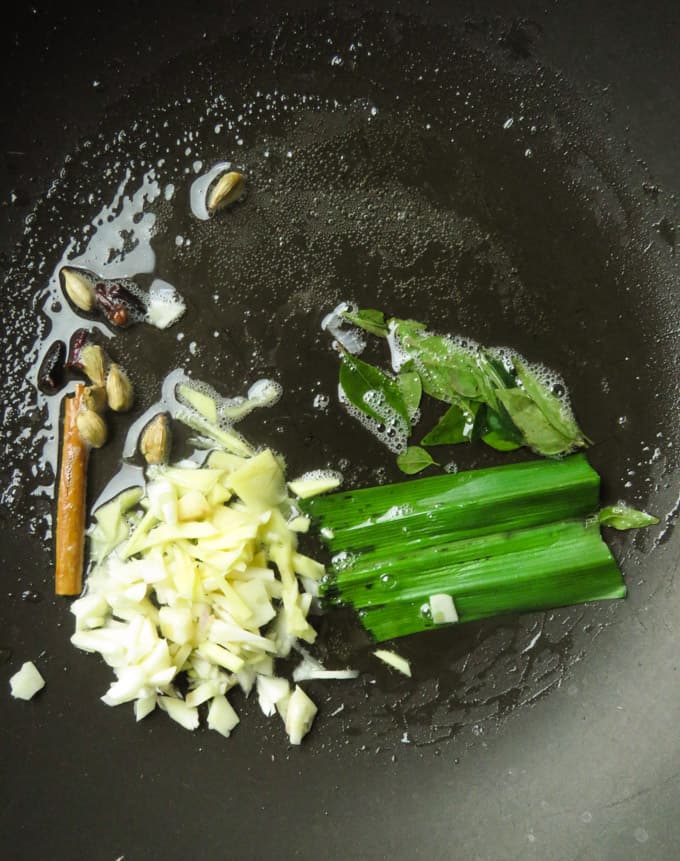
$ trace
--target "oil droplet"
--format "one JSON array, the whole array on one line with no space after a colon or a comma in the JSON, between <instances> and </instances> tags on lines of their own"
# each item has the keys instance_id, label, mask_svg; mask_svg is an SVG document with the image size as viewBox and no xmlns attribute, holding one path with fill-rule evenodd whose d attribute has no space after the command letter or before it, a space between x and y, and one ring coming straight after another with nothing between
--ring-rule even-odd
<instances>
[{"instance_id":1,"label":"oil droplet","mask_svg":"<svg viewBox=\"0 0 680 861\"><path fill-rule=\"evenodd\" d=\"M649 840L649 835L647 831L643 827L639 827L635 829L634 834L635 840L639 843L645 843Z\"/></svg>"}]
</instances>

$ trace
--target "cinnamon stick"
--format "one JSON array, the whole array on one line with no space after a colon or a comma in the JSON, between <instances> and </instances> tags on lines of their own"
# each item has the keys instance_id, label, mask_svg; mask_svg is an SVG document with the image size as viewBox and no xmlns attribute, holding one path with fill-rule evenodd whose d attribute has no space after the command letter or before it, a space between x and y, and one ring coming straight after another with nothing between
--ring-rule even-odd
<instances>
[{"instance_id":1,"label":"cinnamon stick","mask_svg":"<svg viewBox=\"0 0 680 861\"><path fill-rule=\"evenodd\" d=\"M65 399L61 461L57 501L55 591L57 595L76 595L81 592L84 560L84 543L86 512L86 486L89 446L80 436L77 426L77 417L81 409L84 385L78 383L74 395Z\"/></svg>"}]
</instances>

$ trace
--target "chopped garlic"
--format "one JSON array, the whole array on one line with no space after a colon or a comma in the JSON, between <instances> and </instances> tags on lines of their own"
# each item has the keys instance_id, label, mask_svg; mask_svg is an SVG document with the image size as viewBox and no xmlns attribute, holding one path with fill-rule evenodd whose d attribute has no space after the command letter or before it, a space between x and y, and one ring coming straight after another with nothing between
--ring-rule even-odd
<instances>
[{"instance_id":1,"label":"chopped garlic","mask_svg":"<svg viewBox=\"0 0 680 861\"><path fill-rule=\"evenodd\" d=\"M412 675L411 671L410 662L396 653L388 650L379 649L374 651L374 655L386 664L409 677Z\"/></svg>"},{"instance_id":2,"label":"chopped garlic","mask_svg":"<svg viewBox=\"0 0 680 861\"><path fill-rule=\"evenodd\" d=\"M207 718L207 723L208 727L220 733L225 737L229 737L230 733L239 724L239 717L225 696L217 696L212 699Z\"/></svg>"},{"instance_id":3,"label":"chopped garlic","mask_svg":"<svg viewBox=\"0 0 680 861\"><path fill-rule=\"evenodd\" d=\"M28 701L34 697L36 693L42 689L45 685L45 681L36 667L31 661L24 663L18 672L13 675L10 680L11 695L15 698Z\"/></svg>"},{"instance_id":4,"label":"chopped garlic","mask_svg":"<svg viewBox=\"0 0 680 861\"><path fill-rule=\"evenodd\" d=\"M300 687L296 686L287 703L285 713L285 727L291 744L299 745L304 737L309 731L317 712L317 707Z\"/></svg>"},{"instance_id":5,"label":"chopped garlic","mask_svg":"<svg viewBox=\"0 0 680 861\"><path fill-rule=\"evenodd\" d=\"M153 694L148 696L137 699L134 704L134 710L136 721L138 722L142 720L156 708L156 698Z\"/></svg>"},{"instance_id":6,"label":"chopped garlic","mask_svg":"<svg viewBox=\"0 0 680 861\"><path fill-rule=\"evenodd\" d=\"M199 726L199 716L197 708L188 706L185 701L175 697L169 696L162 696L157 699L160 707L166 711L170 717L186 729L193 731Z\"/></svg>"},{"instance_id":7,"label":"chopped garlic","mask_svg":"<svg viewBox=\"0 0 680 861\"><path fill-rule=\"evenodd\" d=\"M297 637L312 643L317 634L306 619L316 586L325 569L321 564L297 551L297 535L284 516L291 508L280 460L268 448L254 456L242 456L220 451L211 454L202 468L192 461L149 469L143 515L128 512L121 503L105 511L106 540L119 536L118 545L95 565L88 578L86 594L71 605L77 626L71 642L85 651L98 652L116 676L102 700L111 707L133 701L136 720L141 720L158 706L187 730L198 727L200 705L208 704L208 726L227 737L240 720L224 694L238 684L247 695L255 685L260 705L266 716L280 712L292 743L298 744L312 723L317 708L299 687L291 693L289 682L274 675L274 658L286 656ZM183 698L174 685L177 673L187 673L189 691ZM353 671L321 671L317 678L351 677Z\"/></svg>"},{"instance_id":8,"label":"chopped garlic","mask_svg":"<svg viewBox=\"0 0 680 861\"><path fill-rule=\"evenodd\" d=\"M453 599L449 594L436 594L429 597L429 604L431 617L434 624L457 623L459 619Z\"/></svg>"},{"instance_id":9,"label":"chopped garlic","mask_svg":"<svg viewBox=\"0 0 680 861\"><path fill-rule=\"evenodd\" d=\"M293 671L293 680L296 682L308 680L349 680L356 679L360 671L351 669L339 670L329 670L322 667L316 667L303 660Z\"/></svg>"},{"instance_id":10,"label":"chopped garlic","mask_svg":"<svg viewBox=\"0 0 680 861\"><path fill-rule=\"evenodd\" d=\"M185 698L186 704L191 707L196 707L213 698L221 693L220 688L220 683L216 678L208 681L201 683L187 694Z\"/></svg>"},{"instance_id":11,"label":"chopped garlic","mask_svg":"<svg viewBox=\"0 0 680 861\"><path fill-rule=\"evenodd\" d=\"M299 515L288 521L288 526L292 531L300 533L308 533L311 523L311 521L309 517L303 515Z\"/></svg>"},{"instance_id":12,"label":"chopped garlic","mask_svg":"<svg viewBox=\"0 0 680 861\"><path fill-rule=\"evenodd\" d=\"M186 311L186 304L174 287L161 279L155 279L149 289L147 304L147 317L150 323L160 329L166 329L179 319Z\"/></svg>"},{"instance_id":13,"label":"chopped garlic","mask_svg":"<svg viewBox=\"0 0 680 861\"><path fill-rule=\"evenodd\" d=\"M341 473L328 470L330 471L318 471L307 473L295 480L289 482L288 486L292 493L299 498L304 499L324 493L336 489L342 484L343 478Z\"/></svg>"},{"instance_id":14,"label":"chopped garlic","mask_svg":"<svg viewBox=\"0 0 680 861\"><path fill-rule=\"evenodd\" d=\"M277 703L289 695L290 691L290 686L287 679L272 676L258 675L257 680L257 685L258 701L261 709L265 716L269 717L275 713Z\"/></svg>"}]
</instances>

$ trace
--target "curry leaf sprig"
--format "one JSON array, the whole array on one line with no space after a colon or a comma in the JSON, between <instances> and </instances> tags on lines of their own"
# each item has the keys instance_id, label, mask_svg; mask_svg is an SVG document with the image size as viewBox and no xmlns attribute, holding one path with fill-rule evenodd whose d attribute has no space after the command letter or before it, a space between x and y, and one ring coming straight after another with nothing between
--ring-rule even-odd
<instances>
[{"instance_id":1,"label":"curry leaf sprig","mask_svg":"<svg viewBox=\"0 0 680 861\"><path fill-rule=\"evenodd\" d=\"M411 475L436 462L423 447L456 444L480 439L495 450L508 451L525 446L544 456L564 455L587 445L589 441L577 424L566 398L558 396L547 383L516 354L504 354L443 335L433 334L420 322L395 318L387 320L381 310L368 309L341 312L345 320L369 333L387 340L391 352L393 373L387 373L342 349L339 384L341 399L358 411L371 427L385 433L383 438L398 455L397 463L402 470ZM423 394L447 405L447 409L433 428L421 438L420 445L405 446L419 416L419 408Z\"/></svg>"}]
</instances>

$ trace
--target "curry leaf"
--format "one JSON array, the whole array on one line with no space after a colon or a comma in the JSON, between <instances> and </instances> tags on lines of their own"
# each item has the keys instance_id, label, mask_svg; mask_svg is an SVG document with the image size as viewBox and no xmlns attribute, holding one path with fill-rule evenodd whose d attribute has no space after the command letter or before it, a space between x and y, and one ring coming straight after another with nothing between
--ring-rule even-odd
<instances>
[{"instance_id":1,"label":"curry leaf","mask_svg":"<svg viewBox=\"0 0 680 861\"><path fill-rule=\"evenodd\" d=\"M585 438L576 421L569 406L559 398L531 371L519 361L515 359L514 364L520 381L524 390L537 406L551 425L574 446L580 446L585 444Z\"/></svg>"},{"instance_id":2,"label":"curry leaf","mask_svg":"<svg viewBox=\"0 0 680 861\"><path fill-rule=\"evenodd\" d=\"M381 423L389 422L391 412L396 414L406 427L410 429L410 420L409 413L397 382L379 369L344 351L340 369L340 385L344 395L350 403L370 418Z\"/></svg>"},{"instance_id":3,"label":"curry leaf","mask_svg":"<svg viewBox=\"0 0 680 861\"><path fill-rule=\"evenodd\" d=\"M479 374L473 354L449 338L430 334L416 321L397 319L389 321L401 349L413 362L420 374L424 391L431 396L447 403L454 403L460 398L476 398L479 394Z\"/></svg>"},{"instance_id":4,"label":"curry leaf","mask_svg":"<svg viewBox=\"0 0 680 861\"><path fill-rule=\"evenodd\" d=\"M402 368L398 376L396 381L400 391L410 419L415 415L419 407L422 395L422 386L420 377L418 373L414 371Z\"/></svg>"},{"instance_id":5,"label":"curry leaf","mask_svg":"<svg viewBox=\"0 0 680 861\"><path fill-rule=\"evenodd\" d=\"M506 410L501 403L496 403L496 410L482 402L477 410L471 436L472 440L480 439L493 448L500 451L509 451L514 450L524 445L525 441L521 433L511 420Z\"/></svg>"},{"instance_id":6,"label":"curry leaf","mask_svg":"<svg viewBox=\"0 0 680 861\"><path fill-rule=\"evenodd\" d=\"M346 311L342 313L342 317L354 325L374 335L381 337L386 337L388 333L388 329L383 312L371 309L367 309L354 312Z\"/></svg>"},{"instance_id":7,"label":"curry leaf","mask_svg":"<svg viewBox=\"0 0 680 861\"><path fill-rule=\"evenodd\" d=\"M538 406L528 394L517 388L513 388L499 391L497 396L507 411L510 418L520 431L526 444L539 453L548 456L566 453L574 447L574 440L566 437L550 423Z\"/></svg>"},{"instance_id":8,"label":"curry leaf","mask_svg":"<svg viewBox=\"0 0 680 861\"><path fill-rule=\"evenodd\" d=\"M340 372L341 398L358 409L370 420L388 426L396 441L410 435L423 393L449 406L436 425L421 439L424 446L444 445L479 439L497 450L509 451L524 445L545 456L561 455L590 442L580 429L566 401L559 398L519 356L513 356L511 362L500 350L488 349L447 336L432 334L423 323L414 320L393 318L386 322L384 314L375 308L343 313L344 318L368 332L387 338L396 378L348 354L343 354ZM413 447L414 454L402 454L400 466L420 457L419 447Z\"/></svg>"},{"instance_id":9,"label":"curry leaf","mask_svg":"<svg viewBox=\"0 0 680 861\"><path fill-rule=\"evenodd\" d=\"M429 446L460 443L470 440L474 424L475 414L479 405L474 403L466 405L461 404L452 405L443 415L437 424L421 441L422 445Z\"/></svg>"},{"instance_id":10,"label":"curry leaf","mask_svg":"<svg viewBox=\"0 0 680 861\"><path fill-rule=\"evenodd\" d=\"M397 464L400 470L409 475L418 473L430 465L438 465L426 450L418 446L409 446L405 451L398 455L397 460Z\"/></svg>"},{"instance_id":11,"label":"curry leaf","mask_svg":"<svg viewBox=\"0 0 680 861\"><path fill-rule=\"evenodd\" d=\"M518 443L511 440L499 433L494 431L490 431L481 437L485 444L494 449L500 451L513 451L521 447L523 443Z\"/></svg>"},{"instance_id":12,"label":"curry leaf","mask_svg":"<svg viewBox=\"0 0 680 861\"><path fill-rule=\"evenodd\" d=\"M479 399L486 403L495 411L502 409L499 404L497 396L497 390L516 386L516 378L504 366L501 361L491 356L486 351L480 351L476 358L476 363L479 371L478 376L478 382L480 391Z\"/></svg>"},{"instance_id":13,"label":"curry leaf","mask_svg":"<svg viewBox=\"0 0 680 861\"><path fill-rule=\"evenodd\" d=\"M645 512L631 508L623 504L619 504L602 508L598 513L597 517L598 521L601 525L613 527L618 530L624 530L643 527L656 524L660 521L658 518Z\"/></svg>"},{"instance_id":14,"label":"curry leaf","mask_svg":"<svg viewBox=\"0 0 680 861\"><path fill-rule=\"evenodd\" d=\"M505 451L515 450L525 444L522 434L512 420L502 403L497 402L497 409L487 408L484 419L484 426L481 433L482 440L488 445L496 450Z\"/></svg>"},{"instance_id":15,"label":"curry leaf","mask_svg":"<svg viewBox=\"0 0 680 861\"><path fill-rule=\"evenodd\" d=\"M516 386L516 378L514 372L506 367L500 359L495 357L487 351L481 351L479 362L482 370L497 388L510 388Z\"/></svg>"}]
</instances>

